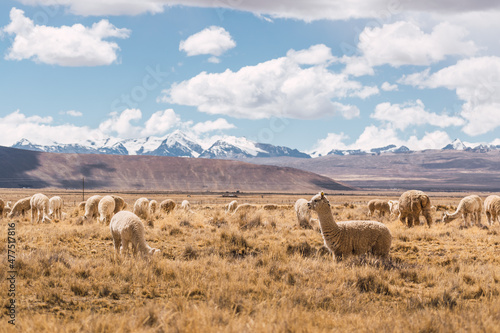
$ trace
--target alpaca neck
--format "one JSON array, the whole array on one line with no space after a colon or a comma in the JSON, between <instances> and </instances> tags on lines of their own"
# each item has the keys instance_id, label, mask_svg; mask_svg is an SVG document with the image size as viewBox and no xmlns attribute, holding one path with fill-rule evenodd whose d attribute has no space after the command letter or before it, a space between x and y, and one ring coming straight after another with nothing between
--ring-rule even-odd
<instances>
[{"instance_id":1,"label":"alpaca neck","mask_svg":"<svg viewBox=\"0 0 500 333\"><path fill-rule=\"evenodd\" d=\"M320 226L323 233L328 232L334 232L338 231L339 227L338 226L334 220L333 215L329 206L325 205L325 206L318 207L317 211L319 219Z\"/></svg>"}]
</instances>

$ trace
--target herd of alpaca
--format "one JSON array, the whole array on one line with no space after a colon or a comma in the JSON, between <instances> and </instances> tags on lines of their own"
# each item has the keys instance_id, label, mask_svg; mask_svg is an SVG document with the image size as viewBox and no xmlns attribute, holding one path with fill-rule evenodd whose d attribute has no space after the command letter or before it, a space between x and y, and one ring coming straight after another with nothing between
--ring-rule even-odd
<instances>
[{"instance_id":1,"label":"herd of alpaca","mask_svg":"<svg viewBox=\"0 0 500 333\"><path fill-rule=\"evenodd\" d=\"M390 231L384 223L372 220L356 220L335 222L330 203L324 193L320 192L310 200L298 199L294 206L299 228L306 229L315 229L321 232L326 248L331 252L336 260L352 255L370 254L383 259L389 255L392 238ZM84 211L80 223L96 221L109 226L117 256L129 253L129 243L135 256L138 252L146 257L161 251L147 245L144 236L145 231L144 222L161 214L170 214L177 205L171 198L159 202L143 197L136 200L131 211L126 211L127 204L123 198L115 195L95 195L78 204L78 211ZM409 228L420 223L419 218L422 213L429 228L432 224L431 213L433 209L429 196L421 191L411 190L403 193L398 200L388 200L374 199L369 201L367 216L374 217L377 211L380 218L397 215L399 220ZM62 211L64 203L61 197L57 196L50 198L40 192L30 197L20 199L13 205L0 199L0 219L5 215L10 219L19 216L25 216L26 211L31 210L31 223L49 223L63 219L67 216ZM500 221L500 196L490 195L483 202L478 195L469 195L462 199L454 212L444 212L441 221L447 223L461 216L464 226L481 225L481 215L484 209L489 226ZM246 203L239 204L234 200L225 206L225 213L236 217L259 210L275 210L281 207L274 204L257 205ZM190 202L185 200L178 206L181 211L193 213ZM318 219L313 218L312 211L317 214Z\"/></svg>"}]
</instances>

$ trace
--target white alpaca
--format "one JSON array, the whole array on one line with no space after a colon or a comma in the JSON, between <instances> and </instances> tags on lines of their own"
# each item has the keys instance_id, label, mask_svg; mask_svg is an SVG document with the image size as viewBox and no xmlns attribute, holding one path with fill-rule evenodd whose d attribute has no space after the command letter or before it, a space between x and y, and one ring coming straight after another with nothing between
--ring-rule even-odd
<instances>
[{"instance_id":1,"label":"white alpaca","mask_svg":"<svg viewBox=\"0 0 500 333\"><path fill-rule=\"evenodd\" d=\"M191 208L190 204L188 200L183 200L181 204L181 209L185 210L186 211L190 211L191 209Z\"/></svg>"},{"instance_id":2,"label":"white alpaca","mask_svg":"<svg viewBox=\"0 0 500 333\"><path fill-rule=\"evenodd\" d=\"M129 249L129 243L132 244L132 250L135 256L138 250L143 256L148 256L160 252L159 249L152 248L146 244L145 237L145 230L144 225L140 218L132 212L126 211L120 211L112 217L110 225L110 229L115 249L117 255L128 253Z\"/></svg>"},{"instance_id":3,"label":"white alpaca","mask_svg":"<svg viewBox=\"0 0 500 333\"><path fill-rule=\"evenodd\" d=\"M311 211L308 206L308 201L302 198L297 200L294 206L294 207L297 217L299 225L300 228L309 229L313 229L313 225L312 222L317 220L312 218Z\"/></svg>"},{"instance_id":4,"label":"white alpaca","mask_svg":"<svg viewBox=\"0 0 500 333\"><path fill-rule=\"evenodd\" d=\"M8 218L11 219L15 216L21 214L22 214L23 219L25 216L25 212L31 209L31 205L30 200L31 202L31 197L27 197L17 201L12 208L9 214L8 213Z\"/></svg>"},{"instance_id":5,"label":"white alpaca","mask_svg":"<svg viewBox=\"0 0 500 333\"><path fill-rule=\"evenodd\" d=\"M149 208L148 206L149 211L149 215L152 217L156 216L156 214L158 207L158 202L155 200L151 200L149 203Z\"/></svg>"},{"instance_id":6,"label":"white alpaca","mask_svg":"<svg viewBox=\"0 0 500 333\"><path fill-rule=\"evenodd\" d=\"M471 227L474 224L481 225L481 216L483 205L482 201L480 197L476 195L471 195L463 198L460 202L455 212L451 213L445 212L443 215L442 222L447 223L455 219L459 216L462 216L464 226L467 226L467 219L469 218Z\"/></svg>"},{"instance_id":7,"label":"white alpaca","mask_svg":"<svg viewBox=\"0 0 500 333\"><path fill-rule=\"evenodd\" d=\"M378 199L373 199L368 202L368 216L372 216L377 210L379 213L379 217L381 217L385 216L385 212L386 213L390 214L390 206L388 202L384 200Z\"/></svg>"},{"instance_id":8,"label":"white alpaca","mask_svg":"<svg viewBox=\"0 0 500 333\"><path fill-rule=\"evenodd\" d=\"M110 195L114 198L115 202L115 207L114 212L115 214L120 211L125 209L127 207L127 203L125 201L122 197L114 195Z\"/></svg>"},{"instance_id":9,"label":"white alpaca","mask_svg":"<svg viewBox=\"0 0 500 333\"><path fill-rule=\"evenodd\" d=\"M163 200L160 204L160 211L168 214L169 213L174 209L176 205L174 201L170 199L165 199L167 200Z\"/></svg>"},{"instance_id":10,"label":"white alpaca","mask_svg":"<svg viewBox=\"0 0 500 333\"><path fill-rule=\"evenodd\" d=\"M106 225L108 225L109 224L111 219L114 214L115 206L115 200L112 196L108 195L102 198L99 202L98 206L98 210L100 218L100 222Z\"/></svg>"},{"instance_id":11,"label":"white alpaca","mask_svg":"<svg viewBox=\"0 0 500 333\"><path fill-rule=\"evenodd\" d=\"M54 196L49 199L49 217L61 220L62 216L63 201L61 197L58 196Z\"/></svg>"},{"instance_id":12,"label":"white alpaca","mask_svg":"<svg viewBox=\"0 0 500 333\"><path fill-rule=\"evenodd\" d=\"M392 238L390 231L384 224L376 221L353 221L335 222L331 211L329 202L322 192L313 197L308 203L308 207L318 213L321 230L325 245L333 254L337 260L350 255L360 255L366 253L371 253L376 256L383 257L387 257L389 254Z\"/></svg>"},{"instance_id":13,"label":"white alpaca","mask_svg":"<svg viewBox=\"0 0 500 333\"><path fill-rule=\"evenodd\" d=\"M484 207L485 213L487 217L488 223L490 226L496 221L500 223L500 196L496 195L490 195L485 199L484 203Z\"/></svg>"},{"instance_id":14,"label":"white alpaca","mask_svg":"<svg viewBox=\"0 0 500 333\"><path fill-rule=\"evenodd\" d=\"M49 198L43 194L37 193L31 197L30 203L31 209L31 223L35 223L35 218L37 223L52 222L48 216L49 210Z\"/></svg>"},{"instance_id":15,"label":"white alpaca","mask_svg":"<svg viewBox=\"0 0 500 333\"><path fill-rule=\"evenodd\" d=\"M415 224L420 224L419 220L420 212L425 217L428 227L432 225L431 209L432 211L430 199L427 194L421 191L417 190L410 190L403 193L400 197L398 206L399 208L399 220L405 225L411 227Z\"/></svg>"},{"instance_id":16,"label":"white alpaca","mask_svg":"<svg viewBox=\"0 0 500 333\"><path fill-rule=\"evenodd\" d=\"M98 217L98 206L99 202L102 198L102 196L100 195L95 195L88 198L85 205L85 209L84 220L89 221L89 222Z\"/></svg>"},{"instance_id":17,"label":"white alpaca","mask_svg":"<svg viewBox=\"0 0 500 333\"><path fill-rule=\"evenodd\" d=\"M237 200L234 200L230 202L226 207L226 213L233 213L236 209L238 205L238 204Z\"/></svg>"},{"instance_id":18,"label":"white alpaca","mask_svg":"<svg viewBox=\"0 0 500 333\"><path fill-rule=\"evenodd\" d=\"M146 220L149 218L149 200L146 198L142 197L142 198L137 199L134 205L133 209L133 213L139 217L140 218Z\"/></svg>"},{"instance_id":19,"label":"white alpaca","mask_svg":"<svg viewBox=\"0 0 500 333\"><path fill-rule=\"evenodd\" d=\"M232 215L243 214L244 214L258 210L260 208L256 205L250 204L247 203L242 204L238 205L236 209Z\"/></svg>"}]
</instances>

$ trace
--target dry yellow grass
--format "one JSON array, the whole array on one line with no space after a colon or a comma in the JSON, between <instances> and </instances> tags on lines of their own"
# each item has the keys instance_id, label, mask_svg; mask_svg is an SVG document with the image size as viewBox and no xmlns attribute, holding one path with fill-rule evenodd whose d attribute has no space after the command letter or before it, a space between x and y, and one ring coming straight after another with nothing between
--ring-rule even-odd
<instances>
[{"instance_id":1,"label":"dry yellow grass","mask_svg":"<svg viewBox=\"0 0 500 333\"><path fill-rule=\"evenodd\" d=\"M0 332L317 332L341 331L346 332L498 332L500 328L500 224L486 229L476 227L460 229L460 219L447 225L438 223L429 228L420 225L409 230L396 220L384 219L393 236L390 259L382 262L366 256L353 258L336 263L323 247L322 237L316 230L299 230L292 205L299 196L248 196L237 200L257 204L274 203L280 206L275 210L266 210L230 216L221 207L233 199L208 196L191 196L192 214L177 209L146 224L146 240L151 246L161 249L161 255L148 260L129 258L115 260L109 228L98 223L78 225L75 205L80 201L77 193L59 193L66 201L64 209L69 218L58 223L31 225L28 218L16 220L16 298L16 329L7 324L8 287L4 282L0 290ZM366 219L369 196L329 196L335 220ZM1 220L0 251L1 262L7 265L7 219ZM135 198L146 196L157 200L171 197L178 203L187 196L149 195L120 193L131 207ZM0 198L13 201L30 193L19 191L0 192ZM441 197L432 204L457 205L457 198ZM0 279L6 281L7 269L1 268ZM443 212L437 210L433 217L438 220Z\"/></svg>"}]
</instances>

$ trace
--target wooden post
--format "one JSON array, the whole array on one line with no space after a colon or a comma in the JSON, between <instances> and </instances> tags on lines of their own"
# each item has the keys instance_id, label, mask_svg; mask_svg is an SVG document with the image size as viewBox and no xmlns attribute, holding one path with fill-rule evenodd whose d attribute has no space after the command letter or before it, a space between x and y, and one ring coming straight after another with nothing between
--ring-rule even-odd
<instances>
[{"instance_id":1,"label":"wooden post","mask_svg":"<svg viewBox=\"0 0 500 333\"><path fill-rule=\"evenodd\" d=\"M82 181L82 201L85 201L85 181L83 176Z\"/></svg>"}]
</instances>

